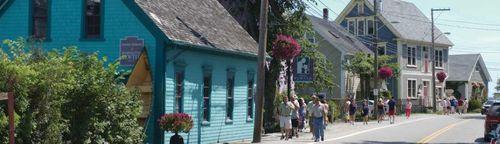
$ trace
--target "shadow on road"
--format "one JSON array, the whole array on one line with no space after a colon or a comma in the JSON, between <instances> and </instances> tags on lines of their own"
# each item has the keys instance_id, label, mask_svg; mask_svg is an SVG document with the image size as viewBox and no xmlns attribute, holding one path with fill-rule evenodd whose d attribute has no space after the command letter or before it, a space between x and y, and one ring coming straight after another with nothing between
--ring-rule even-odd
<instances>
[{"instance_id":1,"label":"shadow on road","mask_svg":"<svg viewBox=\"0 0 500 144\"><path fill-rule=\"evenodd\" d=\"M484 138L478 138L473 142L478 143L485 143Z\"/></svg>"},{"instance_id":2,"label":"shadow on road","mask_svg":"<svg viewBox=\"0 0 500 144\"><path fill-rule=\"evenodd\" d=\"M481 115L475 115L471 116L462 116L459 118L464 119L476 119L483 120L485 117Z\"/></svg>"}]
</instances>

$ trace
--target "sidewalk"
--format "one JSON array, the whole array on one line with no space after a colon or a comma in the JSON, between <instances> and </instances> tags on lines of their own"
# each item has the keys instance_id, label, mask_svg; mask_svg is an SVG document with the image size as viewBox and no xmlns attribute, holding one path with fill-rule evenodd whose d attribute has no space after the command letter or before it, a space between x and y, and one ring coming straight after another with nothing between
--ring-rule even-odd
<instances>
[{"instance_id":1,"label":"sidewalk","mask_svg":"<svg viewBox=\"0 0 500 144\"><path fill-rule=\"evenodd\" d=\"M340 139L346 137L355 136L358 132L369 131L377 128L381 128L385 127L390 126L388 119L387 119L382 122L378 124L376 120L372 121L369 121L369 124L364 126L362 122L356 122L354 126L348 123L340 122L333 123L328 125L325 131L325 139ZM286 141L280 139L282 133L271 133L263 135L261 144L269 144L284 143L282 142L289 143L313 143L312 135L309 131L309 129L306 129L305 132L299 133L299 138L294 137L293 139ZM396 116L395 124L415 120L432 117L437 115L431 114L413 114L408 120L402 115ZM246 140L231 142L232 143L242 144L251 143L251 139Z\"/></svg>"}]
</instances>

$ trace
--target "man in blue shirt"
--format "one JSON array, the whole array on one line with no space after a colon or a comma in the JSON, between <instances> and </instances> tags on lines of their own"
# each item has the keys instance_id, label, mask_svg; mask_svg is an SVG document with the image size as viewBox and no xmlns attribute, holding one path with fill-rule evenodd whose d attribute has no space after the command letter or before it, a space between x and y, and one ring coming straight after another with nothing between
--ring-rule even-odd
<instances>
[{"instance_id":1,"label":"man in blue shirt","mask_svg":"<svg viewBox=\"0 0 500 144\"><path fill-rule=\"evenodd\" d=\"M392 99L388 102L389 112L389 120L391 124L394 124L395 120L395 107L396 103L394 98L390 98Z\"/></svg>"}]
</instances>

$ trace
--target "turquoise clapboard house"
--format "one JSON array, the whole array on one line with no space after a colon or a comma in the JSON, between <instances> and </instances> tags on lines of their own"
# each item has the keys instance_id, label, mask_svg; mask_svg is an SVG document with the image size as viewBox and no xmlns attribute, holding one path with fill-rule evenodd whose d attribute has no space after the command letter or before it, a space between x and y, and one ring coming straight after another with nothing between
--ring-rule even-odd
<instances>
[{"instance_id":1,"label":"turquoise clapboard house","mask_svg":"<svg viewBox=\"0 0 500 144\"><path fill-rule=\"evenodd\" d=\"M194 126L190 133L181 133L186 143L205 143L226 142L251 138L253 131L253 116L254 110L253 93L255 85L257 44L247 33L216 0L0 0L0 39L13 39L21 37L42 41L43 48L48 49L61 48L65 46L78 46L83 52L96 52L111 59L123 58L120 62L123 69L132 70L127 86L141 90L141 98L144 103L144 112L138 120L144 124L147 136L146 143L168 143L171 133L166 133L160 130L156 122L157 118L164 113L184 112L193 116Z\"/></svg>"}]
</instances>

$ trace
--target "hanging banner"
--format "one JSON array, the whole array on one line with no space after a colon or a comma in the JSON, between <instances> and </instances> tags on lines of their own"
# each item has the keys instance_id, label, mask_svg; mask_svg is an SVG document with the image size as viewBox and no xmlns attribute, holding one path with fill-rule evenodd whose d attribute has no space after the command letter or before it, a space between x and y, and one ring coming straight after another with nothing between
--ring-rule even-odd
<instances>
[{"instance_id":1,"label":"hanging banner","mask_svg":"<svg viewBox=\"0 0 500 144\"><path fill-rule=\"evenodd\" d=\"M134 65L139 57L144 47L144 40L142 39L140 39L136 36L130 36L123 39L121 39L120 42L120 65L123 66L129 67L130 66L134 66Z\"/></svg>"},{"instance_id":2,"label":"hanging banner","mask_svg":"<svg viewBox=\"0 0 500 144\"><path fill-rule=\"evenodd\" d=\"M308 57L297 57L294 62L293 65L293 78L294 82L298 83L302 82L303 83L309 83L313 81L314 79L314 64L312 59Z\"/></svg>"}]
</instances>

